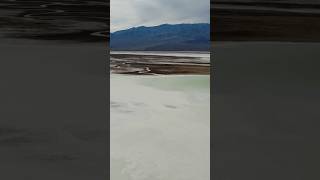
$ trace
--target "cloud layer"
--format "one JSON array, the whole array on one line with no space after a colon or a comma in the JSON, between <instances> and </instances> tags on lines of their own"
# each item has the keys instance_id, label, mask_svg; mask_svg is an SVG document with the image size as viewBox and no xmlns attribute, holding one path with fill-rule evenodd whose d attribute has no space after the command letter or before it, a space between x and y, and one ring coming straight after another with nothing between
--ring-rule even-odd
<instances>
[{"instance_id":1,"label":"cloud layer","mask_svg":"<svg viewBox=\"0 0 320 180\"><path fill-rule=\"evenodd\" d=\"M210 22L210 0L111 0L110 4L111 14L110 13L111 21L111 32L132 27L141 26L150 26L162 24L167 23L171 24L184 23L199 23Z\"/></svg>"}]
</instances>

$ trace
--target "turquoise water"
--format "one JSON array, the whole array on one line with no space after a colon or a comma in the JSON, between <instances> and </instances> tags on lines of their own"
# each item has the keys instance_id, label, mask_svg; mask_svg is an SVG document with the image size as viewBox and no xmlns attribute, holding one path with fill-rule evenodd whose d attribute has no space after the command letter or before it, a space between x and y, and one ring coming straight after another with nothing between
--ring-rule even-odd
<instances>
[{"instance_id":1,"label":"turquoise water","mask_svg":"<svg viewBox=\"0 0 320 180\"><path fill-rule=\"evenodd\" d=\"M210 87L210 76L206 75L178 75L174 76L157 76L150 78L143 78L142 84L155 88L158 88L164 90L186 91L203 91L209 93Z\"/></svg>"}]
</instances>

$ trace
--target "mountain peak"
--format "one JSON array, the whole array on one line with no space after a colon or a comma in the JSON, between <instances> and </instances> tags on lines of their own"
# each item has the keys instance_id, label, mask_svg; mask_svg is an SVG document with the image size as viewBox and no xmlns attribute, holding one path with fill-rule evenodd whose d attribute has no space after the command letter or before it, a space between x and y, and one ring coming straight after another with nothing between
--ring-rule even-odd
<instances>
[{"instance_id":1,"label":"mountain peak","mask_svg":"<svg viewBox=\"0 0 320 180\"><path fill-rule=\"evenodd\" d=\"M160 24L162 25L148 27L144 26L135 27L111 33L110 40L110 44L111 50L143 50L147 51L150 50L155 51L159 50L164 51L209 51L210 45L210 25L205 23L199 23L195 24Z\"/></svg>"}]
</instances>

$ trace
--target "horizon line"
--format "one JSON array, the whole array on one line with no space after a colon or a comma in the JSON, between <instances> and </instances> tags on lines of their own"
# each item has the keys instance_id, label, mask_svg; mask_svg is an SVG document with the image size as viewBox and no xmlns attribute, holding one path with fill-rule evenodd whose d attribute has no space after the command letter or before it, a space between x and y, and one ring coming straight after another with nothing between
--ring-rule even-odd
<instances>
[{"instance_id":1,"label":"horizon line","mask_svg":"<svg viewBox=\"0 0 320 180\"><path fill-rule=\"evenodd\" d=\"M209 24L210 26L210 22L202 22L204 23L198 22L200 23L165 23L157 25L147 26L143 25L139 26L135 26L124 29L118 30L112 32L111 30L110 33L114 33L116 32L123 31L131 29L144 27L149 28L156 27L164 25L187 25L191 24L189 25L194 24Z\"/></svg>"}]
</instances>

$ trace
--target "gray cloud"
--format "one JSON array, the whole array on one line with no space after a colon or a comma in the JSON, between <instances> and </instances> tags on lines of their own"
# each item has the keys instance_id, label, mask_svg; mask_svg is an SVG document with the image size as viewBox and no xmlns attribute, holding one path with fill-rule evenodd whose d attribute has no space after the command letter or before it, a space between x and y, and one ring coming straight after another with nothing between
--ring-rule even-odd
<instances>
[{"instance_id":1,"label":"gray cloud","mask_svg":"<svg viewBox=\"0 0 320 180\"><path fill-rule=\"evenodd\" d=\"M162 24L167 23L171 24L182 23L187 23L210 22L210 0L111 0L111 32L132 27L141 26L150 26Z\"/></svg>"}]
</instances>

